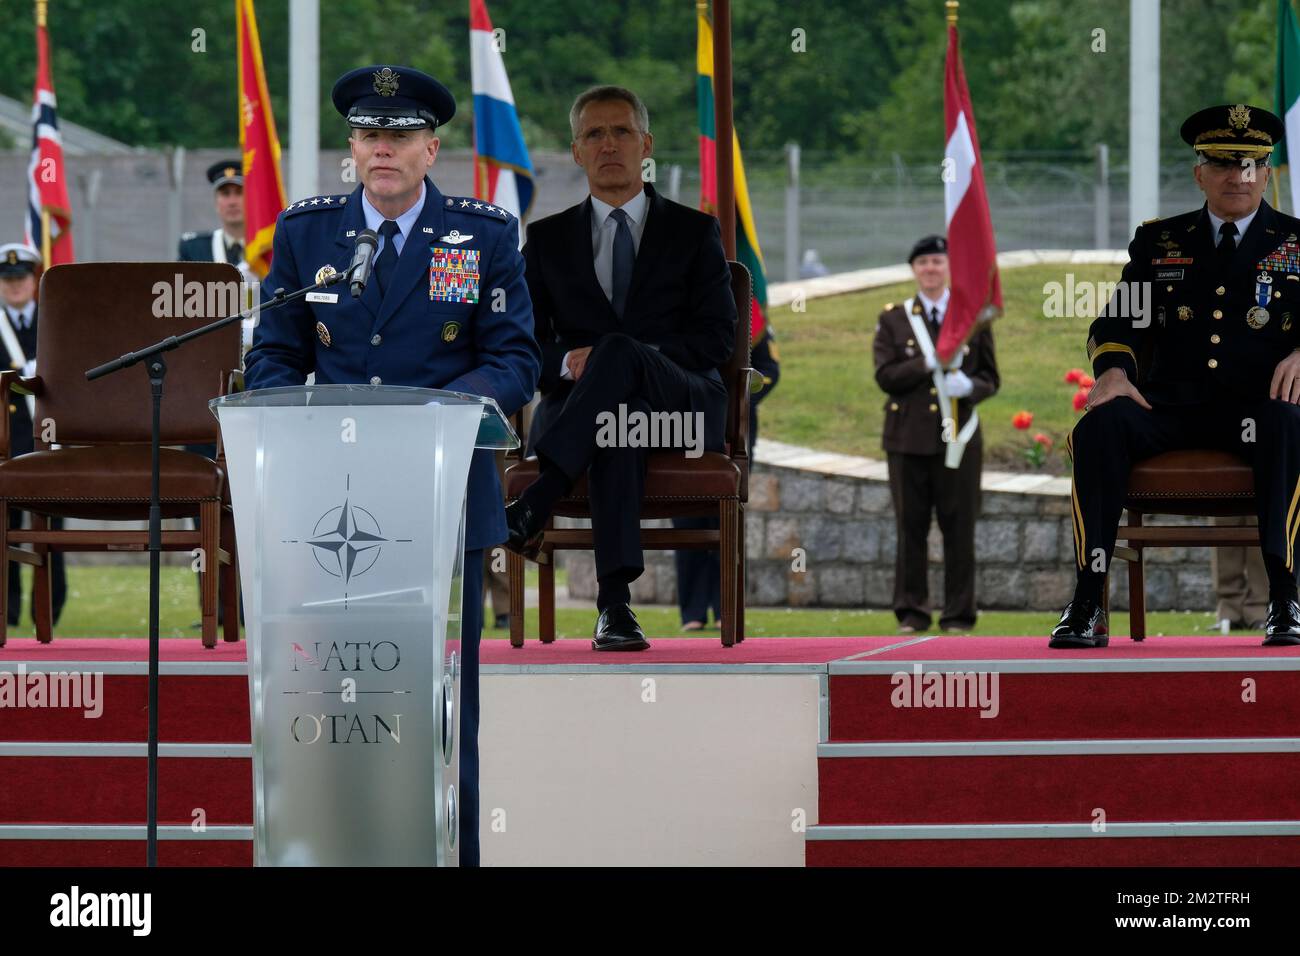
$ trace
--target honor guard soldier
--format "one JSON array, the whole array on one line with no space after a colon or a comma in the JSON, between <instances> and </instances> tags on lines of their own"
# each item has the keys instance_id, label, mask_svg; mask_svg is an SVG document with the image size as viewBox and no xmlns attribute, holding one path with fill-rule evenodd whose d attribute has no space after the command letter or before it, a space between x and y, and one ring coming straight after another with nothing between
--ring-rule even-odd
<instances>
[{"instance_id":1,"label":"honor guard soldier","mask_svg":"<svg viewBox=\"0 0 1300 956\"><path fill-rule=\"evenodd\" d=\"M983 445L974 406L997 392L1000 383L991 331L986 327L975 332L963 350L958 369L941 370L935 348L950 299L947 239L932 235L917 241L908 258L919 288L916 295L901 304L888 304L879 316L873 347L876 381L886 395L882 442L887 458L890 487L896 516L897 542L893 606L901 634L927 631L931 625L927 575L927 539L933 514L937 516L944 547L944 599L939 622L944 630L969 630L976 622L974 526L978 515ZM956 424L946 436L944 420L952 421L951 403L956 400ZM947 466L950 454L956 459L957 467ZM954 444L964 446L958 457Z\"/></svg>"},{"instance_id":2,"label":"honor guard soldier","mask_svg":"<svg viewBox=\"0 0 1300 956\"><path fill-rule=\"evenodd\" d=\"M11 243L0 246L0 298L3 302L4 315L0 322L0 338L4 345L8 367L20 371L24 378L34 375L36 370L38 268L41 262L39 254L25 244ZM12 394L9 410L9 456L13 458L34 451L34 398ZM63 551L49 551L51 577L53 622L57 623L66 598L66 575ZM19 623L21 607L20 565L15 561L9 564L7 622L12 627ZM18 528L21 523L21 511L10 508L8 518L10 528ZM62 527L62 518L50 517L50 528Z\"/></svg>"},{"instance_id":3,"label":"honor guard soldier","mask_svg":"<svg viewBox=\"0 0 1300 956\"><path fill-rule=\"evenodd\" d=\"M227 262L246 272L248 267L244 257L244 241L245 227L242 166L239 160L225 160L209 166L206 175L214 191L214 205L222 227L208 232L187 232L182 235L177 258L181 261L200 261Z\"/></svg>"},{"instance_id":4,"label":"honor guard soldier","mask_svg":"<svg viewBox=\"0 0 1300 956\"><path fill-rule=\"evenodd\" d=\"M1195 150L1194 178L1207 199L1202 209L1142 224L1134 235L1119 289L1102 315L1091 324L1087 348L1096 379L1083 414L1066 442L1073 460L1073 519L1077 588L1048 644L1056 648L1103 647L1108 642L1108 623L1101 604L1132 464L1174 448L1212 447L1237 453L1253 467L1258 522L1269 591L1265 645L1300 645L1300 607L1296 601L1296 501L1300 499L1300 297L1300 220L1274 210L1261 199L1271 174L1270 154L1285 132L1280 118L1262 108L1239 104L1206 108L1183 122L1180 135Z\"/></svg>"},{"instance_id":5,"label":"honor guard soldier","mask_svg":"<svg viewBox=\"0 0 1300 956\"><path fill-rule=\"evenodd\" d=\"M505 415L512 415L532 399L539 375L540 353L533 335L533 315L519 247L519 222L505 210L473 198L444 196L429 177L440 143L434 131L454 116L453 94L434 78L404 66L379 65L352 70L334 84L331 100L352 128L349 146L361 184L350 194L317 196L292 203L277 219L270 272L262 286L264 304L277 289L293 290L313 284L322 268L345 272L353 254L356 236L369 227L380 236L373 272L360 297L328 292L262 313L246 363L247 388L302 385L312 371L317 384L379 384L444 389L493 398ZM507 540L502 492L491 450L475 451L469 477L462 609L461 798L461 863L478 863L477 765L478 643L481 629L483 550Z\"/></svg>"}]
</instances>

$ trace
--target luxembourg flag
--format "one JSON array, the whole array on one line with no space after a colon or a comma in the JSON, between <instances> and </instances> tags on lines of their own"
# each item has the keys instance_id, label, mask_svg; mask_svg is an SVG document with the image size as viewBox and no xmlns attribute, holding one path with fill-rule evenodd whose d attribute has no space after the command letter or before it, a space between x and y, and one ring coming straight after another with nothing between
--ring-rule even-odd
<instances>
[{"instance_id":1,"label":"luxembourg flag","mask_svg":"<svg viewBox=\"0 0 1300 956\"><path fill-rule=\"evenodd\" d=\"M500 49L497 44L484 0L470 0L471 87L473 92L475 196L501 207L523 220L530 212L534 194L533 172Z\"/></svg>"},{"instance_id":2,"label":"luxembourg flag","mask_svg":"<svg viewBox=\"0 0 1300 956\"><path fill-rule=\"evenodd\" d=\"M962 65L956 24L948 25L948 42L945 75L945 210L951 281L951 298L936 347L939 356L946 365L972 334L977 324L1001 315L1002 301L994 235L986 193L973 111Z\"/></svg>"}]
</instances>

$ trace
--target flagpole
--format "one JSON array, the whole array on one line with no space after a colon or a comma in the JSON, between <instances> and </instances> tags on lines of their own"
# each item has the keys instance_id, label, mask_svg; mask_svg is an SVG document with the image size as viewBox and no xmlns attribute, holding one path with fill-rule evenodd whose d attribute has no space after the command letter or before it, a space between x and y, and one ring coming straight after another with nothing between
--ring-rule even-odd
<instances>
[{"instance_id":1,"label":"flagpole","mask_svg":"<svg viewBox=\"0 0 1300 956\"><path fill-rule=\"evenodd\" d=\"M956 26L958 19L959 0L946 0L945 5L947 10L946 15L946 19L949 26Z\"/></svg>"},{"instance_id":2,"label":"flagpole","mask_svg":"<svg viewBox=\"0 0 1300 956\"><path fill-rule=\"evenodd\" d=\"M43 269L49 269L51 262L52 245L50 232L51 226L51 217L48 209L42 207L41 214L42 229L41 250Z\"/></svg>"},{"instance_id":3,"label":"flagpole","mask_svg":"<svg viewBox=\"0 0 1300 956\"><path fill-rule=\"evenodd\" d=\"M41 246L42 264L43 270L49 268L51 260L50 214L42 203L41 216L42 231ZM47 0L36 0L35 7L36 25L38 29L47 27Z\"/></svg>"},{"instance_id":4,"label":"flagpole","mask_svg":"<svg viewBox=\"0 0 1300 956\"><path fill-rule=\"evenodd\" d=\"M713 11L714 68L717 213L720 223L722 241L727 258L733 260L736 256L736 215L734 173L734 131L732 85L732 65L730 0L714 0Z\"/></svg>"}]
</instances>

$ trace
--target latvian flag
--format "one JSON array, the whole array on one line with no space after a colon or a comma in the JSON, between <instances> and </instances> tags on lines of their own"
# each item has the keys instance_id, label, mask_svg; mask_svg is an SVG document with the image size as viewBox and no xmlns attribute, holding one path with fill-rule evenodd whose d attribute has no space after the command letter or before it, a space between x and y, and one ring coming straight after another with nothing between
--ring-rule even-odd
<instances>
[{"instance_id":1,"label":"latvian flag","mask_svg":"<svg viewBox=\"0 0 1300 956\"><path fill-rule=\"evenodd\" d=\"M471 83L473 96L475 196L501 207L523 220L530 212L534 194L533 172L505 68L501 51L494 40L493 29L484 0L470 0L470 29Z\"/></svg>"},{"instance_id":2,"label":"latvian flag","mask_svg":"<svg viewBox=\"0 0 1300 956\"><path fill-rule=\"evenodd\" d=\"M26 244L41 253L45 268L74 260L70 207L61 140L57 122L56 103L49 60L45 1L39 0L36 6L37 69L32 113L33 141L28 171L29 200L25 231Z\"/></svg>"},{"instance_id":3,"label":"latvian flag","mask_svg":"<svg viewBox=\"0 0 1300 956\"><path fill-rule=\"evenodd\" d=\"M970 336L976 324L996 317L1002 311L1002 298L996 260L996 247L982 169L974 115L961 61L956 24L949 24L945 82L945 211L951 279L951 298L937 345L937 352L946 365Z\"/></svg>"}]
</instances>

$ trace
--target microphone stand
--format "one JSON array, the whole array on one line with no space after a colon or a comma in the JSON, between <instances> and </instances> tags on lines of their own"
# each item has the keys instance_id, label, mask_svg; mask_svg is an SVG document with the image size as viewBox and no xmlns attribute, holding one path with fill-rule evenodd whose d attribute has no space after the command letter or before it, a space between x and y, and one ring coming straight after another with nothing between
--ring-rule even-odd
<instances>
[{"instance_id":1,"label":"microphone stand","mask_svg":"<svg viewBox=\"0 0 1300 956\"><path fill-rule=\"evenodd\" d=\"M128 352L116 359L87 371L86 378L91 381L145 361L152 394L151 464L151 485L148 528L150 557L149 620L147 787L147 867L157 867L157 801L160 567L161 545L160 461L161 407L166 369L162 354L238 321L253 317L258 312L277 308L303 297L312 291L347 280L359 264L355 264L344 272L326 276L316 283L288 294L279 288L267 303L221 319L177 336L171 336L135 352Z\"/></svg>"}]
</instances>

